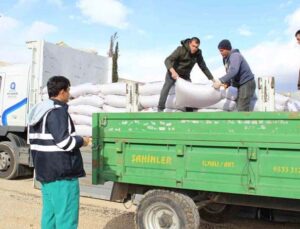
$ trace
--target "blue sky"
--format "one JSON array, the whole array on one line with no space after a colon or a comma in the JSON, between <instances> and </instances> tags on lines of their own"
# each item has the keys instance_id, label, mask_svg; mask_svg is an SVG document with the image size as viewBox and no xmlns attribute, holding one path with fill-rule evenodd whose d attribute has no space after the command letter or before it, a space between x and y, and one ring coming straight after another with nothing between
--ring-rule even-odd
<instances>
[{"instance_id":1,"label":"blue sky","mask_svg":"<svg viewBox=\"0 0 300 229\"><path fill-rule=\"evenodd\" d=\"M300 48L295 41L294 34L300 27L300 0L246 0L242 1L234 0L221 1L217 0L190 0L186 1L156 0L72 0L20 0L16 1L8 0L0 0L0 28L2 32L0 40L0 60L10 62L27 62L30 58L30 53L25 47L25 41L43 39L54 43L62 41L75 48L92 48L97 50L100 55L106 55L109 44L109 38L114 32L118 32L118 39L120 47L120 67L119 72L121 77L142 81L156 81L163 80L165 72L164 60L179 44L180 40L193 36L198 36L201 40L201 47L206 63L216 77L221 77L224 72L221 58L216 47L219 41L224 38L230 39L234 47L239 48L250 64L252 69L257 76L275 76L278 91L296 90L297 77L300 66ZM198 82L207 80L196 66L192 74L192 81Z\"/></svg>"}]
</instances>

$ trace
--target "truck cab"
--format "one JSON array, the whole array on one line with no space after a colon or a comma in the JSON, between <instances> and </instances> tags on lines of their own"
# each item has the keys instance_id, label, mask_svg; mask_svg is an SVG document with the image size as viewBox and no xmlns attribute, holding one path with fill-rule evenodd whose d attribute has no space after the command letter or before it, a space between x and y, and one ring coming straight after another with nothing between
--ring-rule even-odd
<instances>
[{"instance_id":1,"label":"truck cab","mask_svg":"<svg viewBox=\"0 0 300 229\"><path fill-rule=\"evenodd\" d=\"M54 44L44 41L31 41L26 44L28 49L32 52L31 59L25 64L13 64L0 67L0 178L12 179L16 177L31 174L29 147L27 143L27 133L26 129L27 123L27 116L31 108L40 101L42 101L43 91L49 78L55 75L62 75L67 77L73 86L88 82L98 84L110 82L111 70L111 58L61 45Z\"/></svg>"}]
</instances>

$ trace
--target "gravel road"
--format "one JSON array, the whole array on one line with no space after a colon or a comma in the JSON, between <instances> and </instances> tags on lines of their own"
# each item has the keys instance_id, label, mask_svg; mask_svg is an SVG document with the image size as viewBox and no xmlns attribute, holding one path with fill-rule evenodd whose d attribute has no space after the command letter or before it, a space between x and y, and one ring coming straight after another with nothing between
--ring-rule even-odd
<instances>
[{"instance_id":1,"label":"gravel road","mask_svg":"<svg viewBox=\"0 0 300 229\"><path fill-rule=\"evenodd\" d=\"M40 191L33 188L33 182L31 178L29 179L22 179L10 181L0 179L0 216L1 220L0 227L2 229L15 229L40 228L39 224L41 208L41 198ZM134 228L134 217L135 205L128 209L123 204L100 200L82 197L81 200L79 229L95 229L99 228L112 229L130 229ZM261 229L292 229L300 228L300 224L294 223L276 223L259 220L256 220L243 217L245 218L236 218L223 225L210 224L203 221L202 220L201 229Z\"/></svg>"}]
</instances>

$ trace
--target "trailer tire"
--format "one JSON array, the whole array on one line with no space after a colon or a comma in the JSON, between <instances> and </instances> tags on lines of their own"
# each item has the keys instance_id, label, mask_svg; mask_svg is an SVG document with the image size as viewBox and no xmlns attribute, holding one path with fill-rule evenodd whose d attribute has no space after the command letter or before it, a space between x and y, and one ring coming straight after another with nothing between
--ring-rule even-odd
<instances>
[{"instance_id":1,"label":"trailer tire","mask_svg":"<svg viewBox=\"0 0 300 229\"><path fill-rule=\"evenodd\" d=\"M147 192L142 200L138 206L137 211L135 215L135 219L136 225L138 229L159 228L174 228L179 229L183 228L188 229L198 229L200 225L200 219L198 209L196 205L192 199L188 196L183 194L172 191L162 190L152 190Z\"/></svg>"},{"instance_id":2,"label":"trailer tire","mask_svg":"<svg viewBox=\"0 0 300 229\"><path fill-rule=\"evenodd\" d=\"M223 223L227 221L232 216L233 216L236 211L236 210L235 206L226 204L212 203L200 209L199 210L200 218L208 222L219 223Z\"/></svg>"},{"instance_id":3,"label":"trailer tire","mask_svg":"<svg viewBox=\"0 0 300 229\"><path fill-rule=\"evenodd\" d=\"M17 177L18 173L18 160L17 156L15 152L16 151L14 146L11 142L7 141L3 141L5 142L0 142L0 164L1 162L0 169L0 178L11 179Z\"/></svg>"}]
</instances>

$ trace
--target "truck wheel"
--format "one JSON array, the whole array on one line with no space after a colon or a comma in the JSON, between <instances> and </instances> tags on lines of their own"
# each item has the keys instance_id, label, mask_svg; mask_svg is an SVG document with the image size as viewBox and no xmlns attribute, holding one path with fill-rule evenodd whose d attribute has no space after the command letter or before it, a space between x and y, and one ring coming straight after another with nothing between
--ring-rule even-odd
<instances>
[{"instance_id":1,"label":"truck wheel","mask_svg":"<svg viewBox=\"0 0 300 229\"><path fill-rule=\"evenodd\" d=\"M184 228L187 229L198 229L200 225L200 219L198 209L196 205L193 200L189 197L183 194L165 190L153 190L147 192L144 197L141 201L137 209L135 217L136 224L138 229L157 229L161 228L180 229Z\"/></svg>"},{"instance_id":2,"label":"truck wheel","mask_svg":"<svg viewBox=\"0 0 300 229\"><path fill-rule=\"evenodd\" d=\"M234 206L230 205L215 203L211 203L204 207L199 210L199 212L201 219L202 219L209 222L218 223L223 223L225 222L234 214L235 210Z\"/></svg>"},{"instance_id":3,"label":"truck wheel","mask_svg":"<svg viewBox=\"0 0 300 229\"><path fill-rule=\"evenodd\" d=\"M13 144L11 142L5 141L4 142L0 142L0 178L11 179L15 178L17 176L18 172L18 165L16 156L15 152L15 148Z\"/></svg>"}]
</instances>

